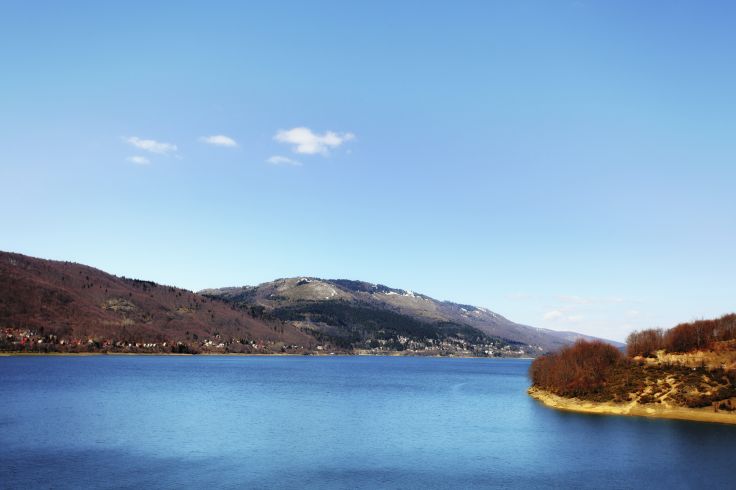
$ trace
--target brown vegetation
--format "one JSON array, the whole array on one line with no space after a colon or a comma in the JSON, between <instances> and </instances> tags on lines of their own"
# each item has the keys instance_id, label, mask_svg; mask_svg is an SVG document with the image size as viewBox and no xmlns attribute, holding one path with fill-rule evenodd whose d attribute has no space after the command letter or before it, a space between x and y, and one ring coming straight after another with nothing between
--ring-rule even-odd
<instances>
[{"instance_id":1,"label":"brown vegetation","mask_svg":"<svg viewBox=\"0 0 736 490\"><path fill-rule=\"evenodd\" d=\"M9 331L0 337L0 350L65 351L76 350L145 350L162 351L205 351L262 352L266 349L281 349L281 345L309 348L315 340L289 324L277 321L270 322L257 318L235 306L182 289L140 280L118 277L90 267L73 263L38 259L19 254L0 252L0 329Z\"/></svg>"},{"instance_id":2,"label":"brown vegetation","mask_svg":"<svg viewBox=\"0 0 736 490\"><path fill-rule=\"evenodd\" d=\"M571 346L563 348L559 352L542 356L534 361L530 369L530 374L534 385L564 396L575 396L591 394L602 390L611 376L611 373L624 363L624 358L620 351L611 345L600 341L590 341L580 340Z\"/></svg>"},{"instance_id":3,"label":"brown vegetation","mask_svg":"<svg viewBox=\"0 0 736 490\"><path fill-rule=\"evenodd\" d=\"M714 411L733 412L736 408L736 370L732 361L736 352L736 314L730 314L715 320L705 320L679 325L669 330L653 329L632 333L627 340L627 358L614 348L598 342L579 341L575 345L536 359L529 370L534 387L559 396L597 402L613 402L640 405L695 408L712 407Z\"/></svg>"},{"instance_id":4,"label":"brown vegetation","mask_svg":"<svg viewBox=\"0 0 736 490\"><path fill-rule=\"evenodd\" d=\"M634 357L638 355L645 357L651 357L655 356L657 351L664 348L664 331L661 329L649 329L645 330L632 332L626 339L627 349L627 356Z\"/></svg>"},{"instance_id":5,"label":"brown vegetation","mask_svg":"<svg viewBox=\"0 0 736 490\"><path fill-rule=\"evenodd\" d=\"M719 368L691 367L677 364L647 363L627 359L614 348L598 342L580 341L573 346L564 349L557 353L540 357L531 364L530 376L535 387L557 395L599 402L636 402L642 404L666 404L694 408L706 407L714 404L718 407L722 406L729 411L736 401L736 371Z\"/></svg>"},{"instance_id":6,"label":"brown vegetation","mask_svg":"<svg viewBox=\"0 0 736 490\"><path fill-rule=\"evenodd\" d=\"M631 357L640 356L647 357L654 356L658 350L680 353L701 350L711 349L716 342L726 342L736 339L736 314L730 314L714 320L701 320L693 322L680 324L666 331L659 329L652 329L632 332L627 339L627 354Z\"/></svg>"}]
</instances>

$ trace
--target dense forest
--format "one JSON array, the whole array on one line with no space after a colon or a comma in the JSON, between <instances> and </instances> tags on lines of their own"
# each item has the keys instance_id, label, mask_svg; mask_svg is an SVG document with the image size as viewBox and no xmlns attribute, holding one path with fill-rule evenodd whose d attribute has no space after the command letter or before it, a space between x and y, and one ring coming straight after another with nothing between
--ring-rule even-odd
<instances>
[{"instance_id":1,"label":"dense forest","mask_svg":"<svg viewBox=\"0 0 736 490\"><path fill-rule=\"evenodd\" d=\"M476 329L466 325L451 322L433 321L421 321L413 317L388 310L376 308L369 304L351 303L343 301L323 301L321 302L305 302L294 305L278 307L273 310L272 315L279 320L308 322L313 334L319 338L323 337L344 348L358 348L374 346L383 341L388 342L395 350L403 350L404 345L397 340L402 337L412 342L439 342L454 339L473 345L491 345L497 349L514 343L491 337Z\"/></svg>"}]
</instances>

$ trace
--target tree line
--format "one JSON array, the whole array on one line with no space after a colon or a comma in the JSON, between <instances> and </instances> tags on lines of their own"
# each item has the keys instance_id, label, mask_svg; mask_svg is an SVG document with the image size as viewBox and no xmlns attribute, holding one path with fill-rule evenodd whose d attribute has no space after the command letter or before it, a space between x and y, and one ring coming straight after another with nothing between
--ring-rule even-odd
<instances>
[{"instance_id":1,"label":"tree line","mask_svg":"<svg viewBox=\"0 0 736 490\"><path fill-rule=\"evenodd\" d=\"M650 329L632 332L627 339L627 353L630 357L641 356L654 356L658 350L680 353L698 350L709 349L715 342L736 340L736 314L729 314L717 319L703 320L680 324L667 330L659 329Z\"/></svg>"}]
</instances>

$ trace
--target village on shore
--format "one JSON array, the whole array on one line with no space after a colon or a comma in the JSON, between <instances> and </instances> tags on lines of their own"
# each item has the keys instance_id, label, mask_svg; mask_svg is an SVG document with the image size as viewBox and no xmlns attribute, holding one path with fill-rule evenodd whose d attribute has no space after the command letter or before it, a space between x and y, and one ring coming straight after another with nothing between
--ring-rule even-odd
<instances>
[{"instance_id":1,"label":"village on shore","mask_svg":"<svg viewBox=\"0 0 736 490\"><path fill-rule=\"evenodd\" d=\"M395 341L379 339L368 343L364 348L348 349L326 343L309 346L287 343L280 341L225 338L218 333L209 338L197 338L188 342L163 340L149 341L120 340L95 337L79 337L61 338L56 334L27 329L5 327L0 332L0 352L8 353L61 354L107 353L146 354L234 354L257 355L381 355L455 357L496 357L519 358L528 356L524 350L508 345L500 347L492 344L484 345L472 344L462 339L428 340L419 342L399 335Z\"/></svg>"}]
</instances>

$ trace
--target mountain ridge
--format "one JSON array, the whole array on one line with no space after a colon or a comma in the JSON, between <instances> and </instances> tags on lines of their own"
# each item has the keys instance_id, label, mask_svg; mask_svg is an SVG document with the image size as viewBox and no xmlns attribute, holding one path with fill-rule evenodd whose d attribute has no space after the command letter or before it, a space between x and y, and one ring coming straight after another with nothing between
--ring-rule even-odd
<instances>
[{"instance_id":1,"label":"mountain ridge","mask_svg":"<svg viewBox=\"0 0 736 490\"><path fill-rule=\"evenodd\" d=\"M217 297L230 302L257 304L268 310L277 311L295 304L341 301L365 302L374 307L430 321L442 321L466 325L479 330L487 335L516 343L527 344L526 354L534 354L557 349L580 339L594 339L594 337L574 332L556 331L516 323L486 308L436 299L421 293L363 281L343 279L323 279L306 276L297 276L290 278L281 278L254 286L249 286L205 289L198 292L209 297ZM624 344L605 340L619 347Z\"/></svg>"},{"instance_id":2,"label":"mountain ridge","mask_svg":"<svg viewBox=\"0 0 736 490\"><path fill-rule=\"evenodd\" d=\"M326 280L310 277L284 278L254 286L202 290L198 293L149 281L116 276L83 264L42 259L11 252L0 252L0 350L54 352L155 352L272 354L279 353L397 354L460 356L534 356L563 346L578 338L589 338L580 334L551 331L517 324L485 308L434 299L421 293L360 281L341 279Z\"/></svg>"}]
</instances>

